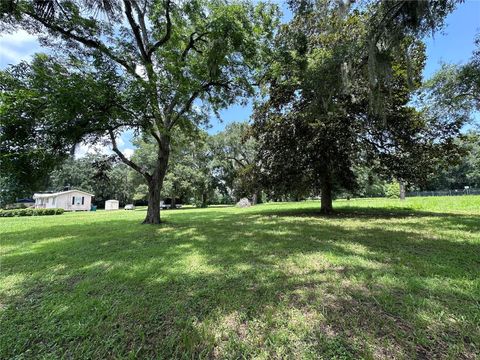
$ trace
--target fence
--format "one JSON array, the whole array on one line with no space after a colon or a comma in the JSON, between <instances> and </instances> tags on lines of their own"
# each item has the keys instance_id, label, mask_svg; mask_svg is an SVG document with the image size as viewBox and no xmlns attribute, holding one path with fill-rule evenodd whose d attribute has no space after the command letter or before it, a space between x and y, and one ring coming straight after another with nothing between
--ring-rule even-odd
<instances>
[{"instance_id":1,"label":"fence","mask_svg":"<svg viewBox=\"0 0 480 360\"><path fill-rule=\"evenodd\" d=\"M414 197L418 196L422 197L431 196L450 196L473 195L480 195L480 189L460 189L462 190L456 189L458 190L450 190L428 191L415 191L407 192L406 195L408 197Z\"/></svg>"}]
</instances>

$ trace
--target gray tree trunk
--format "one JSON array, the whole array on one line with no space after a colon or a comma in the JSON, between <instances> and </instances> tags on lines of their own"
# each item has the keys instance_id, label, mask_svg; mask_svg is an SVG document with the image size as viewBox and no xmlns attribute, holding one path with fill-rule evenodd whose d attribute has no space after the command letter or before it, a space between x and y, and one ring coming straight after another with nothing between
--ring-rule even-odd
<instances>
[{"instance_id":1,"label":"gray tree trunk","mask_svg":"<svg viewBox=\"0 0 480 360\"><path fill-rule=\"evenodd\" d=\"M399 182L400 188L400 200L405 200L406 196L406 192L405 185L404 181L400 180Z\"/></svg>"},{"instance_id":2,"label":"gray tree trunk","mask_svg":"<svg viewBox=\"0 0 480 360\"><path fill-rule=\"evenodd\" d=\"M148 206L146 218L143 222L145 224L160 224L161 221L160 216L160 194L161 186L159 186L159 181L156 177L152 177L148 184L148 190L149 188L148 197Z\"/></svg>"},{"instance_id":3,"label":"gray tree trunk","mask_svg":"<svg viewBox=\"0 0 480 360\"><path fill-rule=\"evenodd\" d=\"M143 224L160 224L161 220L160 211L160 198L161 190L163 186L163 182L167 171L170 147L170 141L167 137L162 137L159 143L159 149L156 167L150 178L147 178L148 187L149 191L148 196L148 205L147 214Z\"/></svg>"}]
</instances>

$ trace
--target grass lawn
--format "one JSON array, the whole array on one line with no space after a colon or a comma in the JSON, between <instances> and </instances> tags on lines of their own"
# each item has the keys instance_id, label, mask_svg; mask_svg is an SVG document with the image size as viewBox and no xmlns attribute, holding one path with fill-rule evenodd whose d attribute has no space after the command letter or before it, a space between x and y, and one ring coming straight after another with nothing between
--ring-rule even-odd
<instances>
[{"instance_id":1,"label":"grass lawn","mask_svg":"<svg viewBox=\"0 0 480 360\"><path fill-rule=\"evenodd\" d=\"M480 196L443 198L412 198L405 201L383 199L340 201L335 202L337 214L330 217L318 216L319 202L267 204L245 209L226 207L165 211L161 214L167 222L159 226L139 225L146 211L70 213L58 216L0 219L0 358L211 358L277 358L336 359L369 358L473 359L480 355Z\"/></svg>"}]
</instances>

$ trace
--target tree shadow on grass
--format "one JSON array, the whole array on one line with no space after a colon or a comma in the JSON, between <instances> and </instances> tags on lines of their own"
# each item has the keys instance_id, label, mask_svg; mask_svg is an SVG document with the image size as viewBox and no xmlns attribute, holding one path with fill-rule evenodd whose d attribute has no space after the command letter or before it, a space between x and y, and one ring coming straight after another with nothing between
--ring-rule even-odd
<instances>
[{"instance_id":1,"label":"tree shadow on grass","mask_svg":"<svg viewBox=\"0 0 480 360\"><path fill-rule=\"evenodd\" d=\"M433 221L444 228L462 228L467 231L474 232L480 232L480 215L474 215L457 213L422 211L413 209L408 207L376 208L369 208L354 206L347 207L338 207L332 214L328 215L322 214L319 209L312 208L306 209L302 208L284 211L265 211L251 212L259 215L275 217L313 217L328 220L342 219L363 220L367 221L380 219L389 220L417 219L430 218L430 220L425 220L424 225L431 226Z\"/></svg>"},{"instance_id":2,"label":"tree shadow on grass","mask_svg":"<svg viewBox=\"0 0 480 360\"><path fill-rule=\"evenodd\" d=\"M471 226L473 217L441 214L418 214L419 222L404 224L396 218L380 217L367 211L364 217L346 211L344 217L321 218L296 212L264 212L226 213L219 210L196 214L179 213L172 216L167 224L155 228L139 225L137 220L110 220L94 219L90 224L69 224L39 228L34 231L14 231L3 233L2 239L12 246L21 239L23 245L8 252L2 258L2 277L21 277L3 301L4 312L0 322L5 334L1 339L0 356L7 357L24 353L29 349L39 355L86 357L136 356L141 357L252 357L267 354L271 357L285 358L299 356L350 358L355 357L445 357L450 354L468 357L478 351L479 341L475 320L464 320L476 311L471 287L478 278L478 243L445 238L421 230L430 226ZM368 220L364 226L343 222L349 220Z\"/></svg>"}]
</instances>

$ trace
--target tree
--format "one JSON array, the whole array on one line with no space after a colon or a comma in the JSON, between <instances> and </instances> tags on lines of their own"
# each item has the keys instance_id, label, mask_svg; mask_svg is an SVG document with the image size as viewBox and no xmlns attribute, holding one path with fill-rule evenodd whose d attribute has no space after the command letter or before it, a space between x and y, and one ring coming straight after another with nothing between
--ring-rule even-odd
<instances>
[{"instance_id":1,"label":"tree","mask_svg":"<svg viewBox=\"0 0 480 360\"><path fill-rule=\"evenodd\" d=\"M434 117L428 117L408 105L411 99L412 89L419 88L425 56L423 44L412 37L405 37L399 46L401 51L389 55L392 71L388 87L383 94L384 108L380 113L371 107L371 92L368 63L360 55L369 44L369 13L357 10L346 12L336 6L329 4L312 9L308 14L296 15L292 21L278 33L276 46L277 52L276 61L271 64L266 84L266 98L256 108L254 124L260 147L259 156L265 187L271 188L279 194L291 193L296 190L321 194L321 213L332 212L333 191L340 189L353 190L357 186L353 167L364 162L401 181L416 183L425 181L439 158L456 155L453 138L461 129L461 122L443 122Z\"/></svg>"},{"instance_id":2,"label":"tree","mask_svg":"<svg viewBox=\"0 0 480 360\"><path fill-rule=\"evenodd\" d=\"M196 204L203 207L207 206L208 199L214 189L216 184L212 171L212 158L213 154L210 148L209 139L209 135L201 130L196 133L186 136L182 134L176 134L173 138L168 169L161 195L162 197L179 198L185 199L193 197ZM147 170L155 167L155 155L157 151L157 144L150 138L135 140L136 149L132 159L136 162L144 164ZM136 181L138 184L138 176Z\"/></svg>"},{"instance_id":3,"label":"tree","mask_svg":"<svg viewBox=\"0 0 480 360\"><path fill-rule=\"evenodd\" d=\"M440 70L435 73L424 85L420 94L419 102L419 106L423 107L431 116L442 117L446 117L459 119L463 122L472 122L472 112L480 110L480 35L478 35L476 41L476 48L473 53L471 58L465 65L459 65L443 64Z\"/></svg>"},{"instance_id":4,"label":"tree","mask_svg":"<svg viewBox=\"0 0 480 360\"><path fill-rule=\"evenodd\" d=\"M373 112L380 114L386 109L385 96L391 84L392 74L394 66L395 54L406 51L403 44L411 38L421 39L427 34L436 32L443 27L446 16L455 9L455 6L464 0L368 0L363 2L326 0L287 0L288 4L297 16L312 18L325 15L333 10L338 18L342 18L356 11L366 14L365 23L365 36L353 59L344 59L344 66L343 71L347 73L353 62L359 60L367 65L369 93L369 102ZM411 81L413 74L407 66L407 75ZM407 57L408 63L408 53L404 53Z\"/></svg>"},{"instance_id":5,"label":"tree","mask_svg":"<svg viewBox=\"0 0 480 360\"><path fill-rule=\"evenodd\" d=\"M463 155L456 164L452 164L447 168L439 168L422 189L429 190L455 190L462 189L466 186L473 188L480 188L480 133L471 131L456 140L462 150Z\"/></svg>"},{"instance_id":6,"label":"tree","mask_svg":"<svg viewBox=\"0 0 480 360\"><path fill-rule=\"evenodd\" d=\"M114 151L123 162L142 175L148 186L148 210L144 223L160 223L160 195L169 160L173 129L189 132L198 124L205 122L210 111L215 111L253 93L256 74L276 21L276 7L260 3L254 6L243 2L228 2L209 0L175 3L169 0L115 1L96 2L84 0L62 1L9 0L0 7L3 26L9 29L23 28L40 37L42 43L51 47L58 58L63 53L69 57L59 75L67 74L66 78L78 73L89 78L90 86L113 89L109 97L94 96L94 101L84 95L76 100L90 103L80 109L95 109L100 118L91 116L92 111L71 113L66 123L79 120L83 123L83 131L78 137L83 138L93 133L109 137ZM157 145L155 166L149 173L143 166L127 158L119 149L115 141L116 135L126 128L135 130L153 138Z\"/></svg>"},{"instance_id":7,"label":"tree","mask_svg":"<svg viewBox=\"0 0 480 360\"><path fill-rule=\"evenodd\" d=\"M20 196L31 196L34 191L44 188L47 184L50 171L67 157L68 149L63 144L46 141L47 137L45 131L49 126L43 119L50 116L45 106L45 99L42 95L40 88L31 87L30 67L23 63L7 71L0 71L0 165L2 180L2 189L3 197L11 200ZM36 68L40 62L37 58L31 66Z\"/></svg>"},{"instance_id":8,"label":"tree","mask_svg":"<svg viewBox=\"0 0 480 360\"><path fill-rule=\"evenodd\" d=\"M232 123L226 126L225 130L216 135L212 139L216 163L215 167L222 180L233 192L234 196L238 199L242 197L251 197L253 205L261 201L261 190L258 175L257 150L257 145L251 126L247 123Z\"/></svg>"},{"instance_id":9,"label":"tree","mask_svg":"<svg viewBox=\"0 0 480 360\"><path fill-rule=\"evenodd\" d=\"M205 131L199 131L196 136L181 139L181 137L172 148L172 162L169 168L166 178L166 184L164 194L174 199L177 197L186 198L190 197L194 199L194 203L199 207L207 207L209 201L216 186L215 179L212 172L212 166L213 154L210 148L210 137Z\"/></svg>"},{"instance_id":10,"label":"tree","mask_svg":"<svg viewBox=\"0 0 480 360\"><path fill-rule=\"evenodd\" d=\"M111 199L116 199L122 204L130 203L133 198L134 188L131 179L129 168L124 164L115 160L113 156L94 154L88 154L87 156L76 159L73 157L68 158L65 162L51 173L48 184L48 189L56 191L61 190L66 187L81 189L95 194L95 203L102 206L105 201Z\"/></svg>"}]
</instances>

